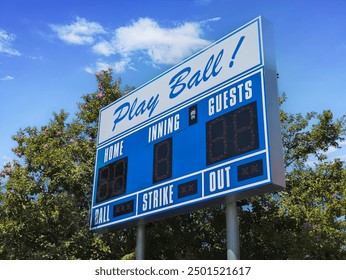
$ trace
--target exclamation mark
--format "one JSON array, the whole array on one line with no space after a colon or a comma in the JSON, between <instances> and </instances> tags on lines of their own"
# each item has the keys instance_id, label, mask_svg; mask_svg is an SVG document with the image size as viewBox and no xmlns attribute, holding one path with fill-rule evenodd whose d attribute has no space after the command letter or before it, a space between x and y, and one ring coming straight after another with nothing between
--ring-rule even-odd
<instances>
[{"instance_id":1,"label":"exclamation mark","mask_svg":"<svg viewBox=\"0 0 346 280\"><path fill-rule=\"evenodd\" d=\"M234 63L234 60L240 47L242 43L245 38L245 36L242 36L239 41L233 53L232 58L232 59L229 64L229 68L233 68L232 67Z\"/></svg>"}]
</instances>

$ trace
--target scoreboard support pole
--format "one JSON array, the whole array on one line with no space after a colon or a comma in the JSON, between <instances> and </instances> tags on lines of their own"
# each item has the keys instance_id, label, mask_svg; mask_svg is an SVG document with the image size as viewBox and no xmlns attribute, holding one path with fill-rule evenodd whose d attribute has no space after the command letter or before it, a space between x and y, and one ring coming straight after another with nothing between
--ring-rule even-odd
<instances>
[{"instance_id":1,"label":"scoreboard support pole","mask_svg":"<svg viewBox=\"0 0 346 280\"><path fill-rule=\"evenodd\" d=\"M238 213L237 208L237 203L235 200L231 200L226 202L226 220L227 242L227 259L230 260L239 260L240 256L239 235Z\"/></svg>"},{"instance_id":2,"label":"scoreboard support pole","mask_svg":"<svg viewBox=\"0 0 346 280\"><path fill-rule=\"evenodd\" d=\"M144 260L145 258L145 229L146 227L144 223L138 223L137 226L136 245L136 260Z\"/></svg>"}]
</instances>

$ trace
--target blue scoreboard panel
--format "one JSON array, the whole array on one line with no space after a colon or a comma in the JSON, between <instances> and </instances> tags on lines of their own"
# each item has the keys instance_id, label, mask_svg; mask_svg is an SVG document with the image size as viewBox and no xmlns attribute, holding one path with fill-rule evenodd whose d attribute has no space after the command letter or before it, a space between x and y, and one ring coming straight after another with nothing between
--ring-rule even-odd
<instances>
[{"instance_id":1,"label":"blue scoreboard panel","mask_svg":"<svg viewBox=\"0 0 346 280\"><path fill-rule=\"evenodd\" d=\"M125 227L142 221L146 222L160 219L215 204L224 202L225 198L231 196L238 199L282 188L284 184L278 103L276 87L276 72L273 68L273 58L265 53L264 43L268 40L263 34L263 19L259 17L151 81L101 110L91 215L91 229L102 229L110 227ZM270 66L266 67L266 60Z\"/></svg>"}]
</instances>

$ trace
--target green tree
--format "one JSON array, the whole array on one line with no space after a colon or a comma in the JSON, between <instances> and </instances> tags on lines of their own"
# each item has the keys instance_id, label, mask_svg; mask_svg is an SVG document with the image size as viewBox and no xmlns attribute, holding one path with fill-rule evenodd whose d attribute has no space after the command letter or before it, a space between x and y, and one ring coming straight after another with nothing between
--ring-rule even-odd
<instances>
[{"instance_id":1,"label":"green tree","mask_svg":"<svg viewBox=\"0 0 346 280\"><path fill-rule=\"evenodd\" d=\"M243 203L247 206L241 215L241 254L243 258L250 259L346 259L346 176L346 171L343 162L338 159L332 160L327 160L326 152L332 147L337 148L344 139L346 122L344 117L334 121L332 112L328 110L319 114L314 112L308 113L305 117L300 114L288 114L281 110L282 135L284 150L284 161L286 169L286 189L280 192L251 198ZM313 163L308 161L312 158L316 159ZM280 102L285 102L283 97Z\"/></svg>"},{"instance_id":2,"label":"green tree","mask_svg":"<svg viewBox=\"0 0 346 280\"><path fill-rule=\"evenodd\" d=\"M100 259L113 257L113 250L117 248L118 257L125 255L131 243L127 243L127 235L131 236L131 231L125 232L120 236L112 234L94 234L89 231L90 207L96 145L95 140L97 133L97 121L99 109L122 96L120 88L120 80L113 82L112 77L112 70L97 73L98 91L92 94L83 95L76 120L68 121L68 114L63 111L56 113L47 125L40 127L29 127L19 131L13 138L18 144L13 150L20 159L7 164L1 173L0 214L0 259Z\"/></svg>"}]
</instances>

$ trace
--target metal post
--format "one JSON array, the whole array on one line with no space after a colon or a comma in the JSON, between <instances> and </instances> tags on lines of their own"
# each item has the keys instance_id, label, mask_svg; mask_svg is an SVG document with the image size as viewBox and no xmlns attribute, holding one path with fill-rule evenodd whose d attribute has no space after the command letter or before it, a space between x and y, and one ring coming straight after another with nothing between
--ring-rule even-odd
<instances>
[{"instance_id":1,"label":"metal post","mask_svg":"<svg viewBox=\"0 0 346 280\"><path fill-rule=\"evenodd\" d=\"M236 201L232 200L226 202L226 217L227 239L227 259L230 260L238 260L240 257L239 235L239 227L238 220L237 205Z\"/></svg>"},{"instance_id":2,"label":"metal post","mask_svg":"<svg viewBox=\"0 0 346 280\"><path fill-rule=\"evenodd\" d=\"M144 260L145 256L145 224L141 223L138 223L137 227L136 246L136 260Z\"/></svg>"}]
</instances>

